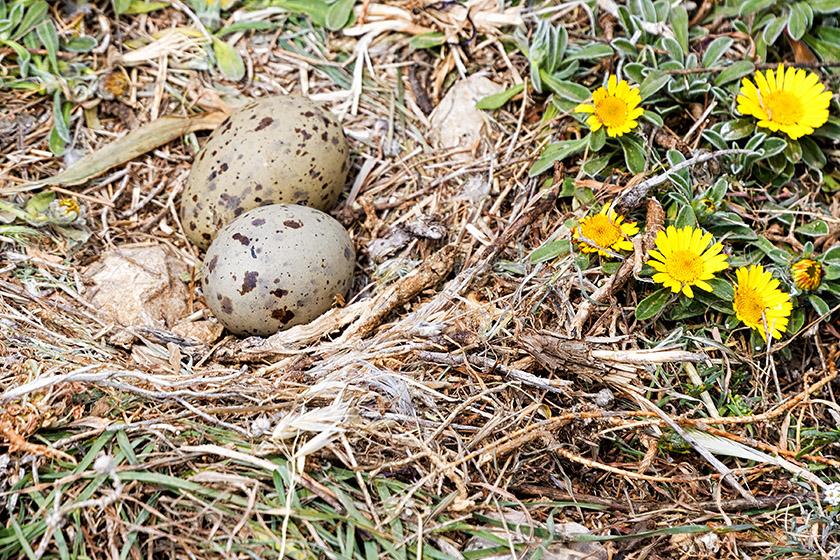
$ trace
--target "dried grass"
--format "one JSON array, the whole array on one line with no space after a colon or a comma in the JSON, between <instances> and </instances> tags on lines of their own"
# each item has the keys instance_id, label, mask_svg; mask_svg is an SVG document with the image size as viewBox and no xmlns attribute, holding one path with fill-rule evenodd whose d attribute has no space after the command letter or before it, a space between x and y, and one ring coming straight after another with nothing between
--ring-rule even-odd
<instances>
[{"instance_id":1,"label":"dried grass","mask_svg":"<svg viewBox=\"0 0 840 560\"><path fill-rule=\"evenodd\" d=\"M699 458L656 447L668 424L695 429L717 426L716 434L800 466L837 474L836 445L805 432L835 433L837 407L831 387L837 350L814 336L795 338L798 377L783 374L784 404L767 391L772 359L634 322L635 292L606 291L589 305L588 318L574 317L580 303L598 288L599 270L578 271L572 256L533 266L527 256L585 210L549 200L527 171L544 141L539 120L543 100L522 97L492 116L492 132L462 163L429 148L423 101L436 103L453 77L482 70L503 84L521 83L528 70L522 55L501 50L497 38L523 14L495 14L496 1L473 2L470 14L487 40L447 47L440 58L425 50L410 52L412 69L403 58L410 34L439 30L453 43L471 36L460 7L412 16L413 1L364 5L364 21L338 35L302 26L294 34L242 33L234 43L247 62L247 76L240 85L224 82L196 65L204 39L169 31L191 24L175 7L138 18L108 19L110 29L90 29L123 37L123 51L96 63L99 75L122 67L130 77L128 90L114 102L96 98L101 129L79 126L75 151L93 153L157 116L187 117L193 110L216 111L257 96L300 91L327 103L341 118L352 140L355 181L348 201L334 212L348 226L359 253L357 298L313 323L264 339L228 340L214 347L191 345L164 332L134 331L133 353L112 344L120 329L85 304L79 273L109 247L135 243L166 244L195 263L199 256L186 242L174 208L199 139L193 132L141 155L111 174L70 190L84 196L94 237L79 252L69 252L60 237L18 242L1 239L7 265L0 266L0 433L7 452L0 457L0 502L7 520L0 532L0 557L219 558L269 557L460 557L465 538L491 525L485 515L518 507L540 522L553 516L581 522L610 543L614 555L676 557L684 551L669 536L703 524L724 542L724 554L766 555L785 546L824 547L830 537L808 532L809 516L823 516L813 476L797 482L775 462L763 467L737 458L721 458L720 472ZM31 180L47 186L65 165L47 150L50 100L2 89L0 103L16 121L18 142L3 142L0 163L3 193L20 193ZM753 376L756 414L737 424L704 416L704 400L687 394L683 361L730 373L733 363L746 363ZM442 240L414 238L383 264L370 259L364 248L394 227L428 215L447 232ZM559 14L571 27L588 24L587 13L571 9ZM657 403L668 423L638 404L642 395ZM271 10L259 13L265 21L280 22L287 14ZM719 481L724 474L744 492L743 500ZM565 171L557 169L552 194L561 187ZM208 316L198 297L193 320ZM644 336L666 341L655 349Z\"/></svg>"}]
</instances>

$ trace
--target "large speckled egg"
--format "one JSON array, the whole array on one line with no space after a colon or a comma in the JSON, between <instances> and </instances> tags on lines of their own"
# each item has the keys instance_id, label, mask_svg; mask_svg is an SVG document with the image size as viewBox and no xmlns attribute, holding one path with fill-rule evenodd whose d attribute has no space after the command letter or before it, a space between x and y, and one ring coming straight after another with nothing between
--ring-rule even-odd
<instances>
[{"instance_id":1,"label":"large speckled egg","mask_svg":"<svg viewBox=\"0 0 840 560\"><path fill-rule=\"evenodd\" d=\"M201 283L207 305L220 322L234 334L267 336L295 325L307 323L330 309L337 296L345 297L351 285L355 263L355 250L348 233L338 221L321 211L298 205L279 204L257 208L244 213L222 229L209 247L201 271Z\"/></svg>"},{"instance_id":2,"label":"large speckled egg","mask_svg":"<svg viewBox=\"0 0 840 560\"><path fill-rule=\"evenodd\" d=\"M295 95L278 95L255 100L238 109L215 129L194 162L182 197L181 216L185 231L190 240L201 248L207 248L219 230L238 216L251 209L278 203L300 204L327 211L334 206L345 183L349 167L349 149L341 126L325 108L307 98Z\"/></svg>"}]
</instances>

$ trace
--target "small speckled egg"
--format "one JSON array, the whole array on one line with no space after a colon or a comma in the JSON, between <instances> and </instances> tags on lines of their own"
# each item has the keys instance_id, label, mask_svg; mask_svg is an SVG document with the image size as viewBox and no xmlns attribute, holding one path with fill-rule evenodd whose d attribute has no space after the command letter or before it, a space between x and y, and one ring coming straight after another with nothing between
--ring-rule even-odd
<instances>
[{"instance_id":1,"label":"small speckled egg","mask_svg":"<svg viewBox=\"0 0 840 560\"><path fill-rule=\"evenodd\" d=\"M355 263L355 250L348 233L339 222L321 211L298 205L278 204L250 210L234 220L220 231L207 251L201 271L201 284L207 305L220 322L234 334L267 336L295 325L307 323L329 310L337 296L345 297L351 285Z\"/></svg>"},{"instance_id":2,"label":"small speckled egg","mask_svg":"<svg viewBox=\"0 0 840 560\"><path fill-rule=\"evenodd\" d=\"M349 148L342 128L329 111L305 97L294 95L280 95L257 99L236 110L214 130L192 166L182 198L181 217L188 238L202 249L207 248L219 229L250 209L277 203L301 204L322 210L329 210L334 206L345 183L349 167Z\"/></svg>"}]
</instances>

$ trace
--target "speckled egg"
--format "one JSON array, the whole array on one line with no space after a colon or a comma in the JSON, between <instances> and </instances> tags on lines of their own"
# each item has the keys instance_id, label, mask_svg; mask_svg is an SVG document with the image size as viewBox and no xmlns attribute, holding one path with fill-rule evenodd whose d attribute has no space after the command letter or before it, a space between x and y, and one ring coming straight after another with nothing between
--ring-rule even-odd
<instances>
[{"instance_id":1,"label":"speckled egg","mask_svg":"<svg viewBox=\"0 0 840 560\"><path fill-rule=\"evenodd\" d=\"M349 149L342 128L329 111L307 98L295 95L278 95L255 100L238 109L215 129L194 162L182 197L181 216L185 231L190 240L201 248L207 248L219 230L238 216L251 209L278 203L300 204L327 211L334 206L345 183L349 167Z\"/></svg>"},{"instance_id":2,"label":"speckled egg","mask_svg":"<svg viewBox=\"0 0 840 560\"><path fill-rule=\"evenodd\" d=\"M207 305L220 322L234 334L267 336L295 325L307 323L331 308L337 296L345 297L351 285L355 263L354 246L347 232L339 222L321 211L298 205L279 204L254 209L244 213L222 229L209 247L201 271L201 284Z\"/></svg>"}]
</instances>

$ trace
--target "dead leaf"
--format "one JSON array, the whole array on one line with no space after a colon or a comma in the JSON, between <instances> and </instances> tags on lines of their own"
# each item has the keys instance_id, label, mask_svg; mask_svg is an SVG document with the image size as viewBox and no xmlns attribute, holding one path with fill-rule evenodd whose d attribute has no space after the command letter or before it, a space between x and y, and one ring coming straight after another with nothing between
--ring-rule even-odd
<instances>
[{"instance_id":1,"label":"dead leaf","mask_svg":"<svg viewBox=\"0 0 840 560\"><path fill-rule=\"evenodd\" d=\"M129 161L136 157L192 132L215 129L228 115L222 112L197 114L187 117L162 117L127 134L123 137L86 156L67 169L53 177L29 183L19 187L0 189L1 193L12 193L32 190L48 185L78 185L102 174L112 168Z\"/></svg>"},{"instance_id":2,"label":"dead leaf","mask_svg":"<svg viewBox=\"0 0 840 560\"><path fill-rule=\"evenodd\" d=\"M795 40L788 36L787 37L790 45L793 51L795 63L817 63L818 60L809 47L801 40Z\"/></svg>"}]
</instances>

